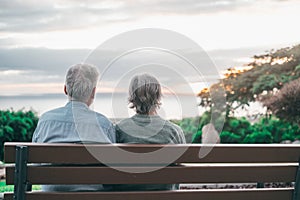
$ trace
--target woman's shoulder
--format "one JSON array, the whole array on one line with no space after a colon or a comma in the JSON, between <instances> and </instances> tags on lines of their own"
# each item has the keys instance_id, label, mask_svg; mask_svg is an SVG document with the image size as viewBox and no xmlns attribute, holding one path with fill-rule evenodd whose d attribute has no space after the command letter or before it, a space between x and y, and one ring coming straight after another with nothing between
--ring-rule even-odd
<instances>
[{"instance_id":1,"label":"woman's shoulder","mask_svg":"<svg viewBox=\"0 0 300 200\"><path fill-rule=\"evenodd\" d=\"M125 125L131 123L132 123L132 118L126 118L119 120L116 124L116 126L120 126Z\"/></svg>"},{"instance_id":2,"label":"woman's shoulder","mask_svg":"<svg viewBox=\"0 0 300 200\"><path fill-rule=\"evenodd\" d=\"M167 129L171 130L172 138L173 138L173 142L179 144L186 143L186 140L182 129L181 128L181 127L174 123L170 121L166 120L167 127L170 127Z\"/></svg>"},{"instance_id":3,"label":"woman's shoulder","mask_svg":"<svg viewBox=\"0 0 300 200\"><path fill-rule=\"evenodd\" d=\"M165 124L171 128L177 130L178 131L182 131L182 129L180 128L181 127L176 124L168 120L165 120Z\"/></svg>"}]
</instances>

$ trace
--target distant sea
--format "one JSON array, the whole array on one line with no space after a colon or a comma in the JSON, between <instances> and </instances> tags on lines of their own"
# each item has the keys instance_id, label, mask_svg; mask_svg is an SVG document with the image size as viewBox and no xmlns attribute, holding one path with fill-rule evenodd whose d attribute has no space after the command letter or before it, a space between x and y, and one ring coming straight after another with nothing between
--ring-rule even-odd
<instances>
[{"instance_id":1,"label":"distant sea","mask_svg":"<svg viewBox=\"0 0 300 200\"><path fill-rule=\"evenodd\" d=\"M12 109L16 111L21 109L26 110L32 110L36 112L39 116L47 111L55 108L64 106L68 101L67 97L63 94L44 94L40 95L27 95L5 96L0 96L0 110ZM159 115L166 119L181 119L187 117L194 117L200 115L204 110L198 107L199 101L198 97L191 95L164 95L162 100L162 104L159 110ZM98 93L94 102L90 109L92 109L103 114L109 118L114 119L126 118L132 116L134 113L132 109L129 109L127 98L128 98L127 94L123 93L112 94L110 93Z\"/></svg>"}]
</instances>

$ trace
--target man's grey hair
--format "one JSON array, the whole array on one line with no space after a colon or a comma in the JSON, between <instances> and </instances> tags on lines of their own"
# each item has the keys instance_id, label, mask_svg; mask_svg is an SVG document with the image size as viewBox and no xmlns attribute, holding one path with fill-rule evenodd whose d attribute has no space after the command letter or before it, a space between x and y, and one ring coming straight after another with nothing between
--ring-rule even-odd
<instances>
[{"instance_id":1,"label":"man's grey hair","mask_svg":"<svg viewBox=\"0 0 300 200\"><path fill-rule=\"evenodd\" d=\"M70 67L67 72L65 83L67 92L70 100L74 100L83 102L87 102L89 99L92 93L94 88L96 87L99 76L99 73L96 67L92 65L88 64L77 64Z\"/></svg>"},{"instance_id":2,"label":"man's grey hair","mask_svg":"<svg viewBox=\"0 0 300 200\"><path fill-rule=\"evenodd\" d=\"M129 88L129 103L131 103L130 108L135 108L137 113L140 114L148 114L152 111L155 111L161 104L160 100L162 95L161 90L161 86L157 79L154 77L148 74L141 74L143 75L138 75L132 78Z\"/></svg>"}]
</instances>

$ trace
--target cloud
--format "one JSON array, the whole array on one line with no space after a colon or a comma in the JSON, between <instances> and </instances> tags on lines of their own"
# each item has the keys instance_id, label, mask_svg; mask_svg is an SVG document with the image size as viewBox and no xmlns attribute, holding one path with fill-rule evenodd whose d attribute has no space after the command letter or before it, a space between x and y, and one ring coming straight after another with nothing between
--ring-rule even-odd
<instances>
[{"instance_id":1,"label":"cloud","mask_svg":"<svg viewBox=\"0 0 300 200\"><path fill-rule=\"evenodd\" d=\"M68 67L74 64L81 62L87 54L88 54L89 50L54 50L42 48L15 48L11 49L0 49L0 58L1 62L0 67L0 84L8 84L41 83L52 83L63 82L66 71Z\"/></svg>"},{"instance_id":2,"label":"cloud","mask_svg":"<svg viewBox=\"0 0 300 200\"><path fill-rule=\"evenodd\" d=\"M191 15L207 13L212 13L222 11L230 11L234 9L239 7L246 6L251 3L251 1L239 0L204 0L200 1L194 0L190 0L182 1L178 0L172 1L173 0L163 1L160 0L156 1L148 1L151 2L152 6L157 13L166 14L164 13L182 14Z\"/></svg>"},{"instance_id":3,"label":"cloud","mask_svg":"<svg viewBox=\"0 0 300 200\"><path fill-rule=\"evenodd\" d=\"M122 81L130 80L133 74L148 72L157 75L165 85L175 85L181 82L183 77L193 83L195 72L191 67L178 58L168 54L149 54L152 52L141 52L125 57L107 69L106 65L112 59L111 55L116 55L116 53L104 52L98 52L93 56L86 60L84 59L91 51L86 49L78 50L57 50L42 48L15 48L13 49L0 49L0 84L4 87L3 85L20 84L30 84L63 83L67 69L72 65L84 61L98 66L101 73L101 78L105 87L110 87L110 85L115 84L120 80L118 87L122 87ZM215 67L212 62L214 62L220 71L222 71L233 66L240 66L244 63L238 59L243 58L249 58L256 54L262 53L266 50L274 47L253 48L218 50L208 51L210 58L204 55L201 66L198 70L203 74L205 74L204 81L211 81L217 79L216 74L209 74L210 67ZM192 58L200 55L193 55L191 54Z\"/></svg>"},{"instance_id":4,"label":"cloud","mask_svg":"<svg viewBox=\"0 0 300 200\"><path fill-rule=\"evenodd\" d=\"M220 75L209 73L212 67L216 68L221 73L229 67L237 66L241 66L248 63L247 58L249 59L255 55L263 54L267 50L274 48L282 48L286 46L266 46L264 47L213 50L207 52L210 58L204 56L204 60L200 62L201 68L197 69L204 75L199 81L199 74L195 74L192 68L178 58L163 54L150 54L150 52L142 52L125 57L107 69L105 63L108 63L114 54L110 52L98 52L87 60L88 63L95 64L99 68L101 75L98 89L102 92L108 92L113 90L120 91L127 91L129 82L133 75L137 73L139 74L147 72L153 74L160 80L162 84L176 91L180 89L180 92L189 90L186 80L191 84L198 83L208 85L220 78ZM44 91L44 93L48 93L47 85L51 86L51 93L60 93L65 78L65 74L69 66L83 61L90 52L90 50L57 50L42 48L17 48L15 49L0 49L0 90L2 95L14 94L35 94ZM198 55L191 55L192 58ZM163 65L157 65L155 62ZM217 65L214 66L211 61ZM148 63L154 63L153 65Z\"/></svg>"},{"instance_id":5,"label":"cloud","mask_svg":"<svg viewBox=\"0 0 300 200\"><path fill-rule=\"evenodd\" d=\"M89 3L84 3L80 1L37 1L33 0L25 1L9 1L5 0L0 2L0 30L5 31L20 31L24 32L45 31L54 31L68 29L83 28L88 26L110 22L126 20L126 16L114 13L114 7L112 4L108 5L104 3L91 2Z\"/></svg>"},{"instance_id":6,"label":"cloud","mask_svg":"<svg viewBox=\"0 0 300 200\"><path fill-rule=\"evenodd\" d=\"M64 82L65 74L67 70L71 65L84 61L98 66L101 75L100 79L101 87L117 89L127 91L129 81L134 74L147 72L155 75L161 80L162 84L172 87L182 84L186 84L186 80L192 81L199 76L199 73L196 77L194 69L182 60L170 54L143 51L124 57L113 65L108 68L106 67L113 55L117 55L122 53L105 51L97 52L90 59L84 60L90 51L88 50L57 50L41 48L17 48L13 49L0 49L0 83L3 88L14 88L10 85L22 85L35 84L37 85L49 83L55 84ZM204 59L202 63L204 67L202 72L208 74L209 67L206 66L213 64L208 60ZM211 77L205 76L207 80L212 78L216 79L216 77ZM29 87L27 92L32 92Z\"/></svg>"},{"instance_id":7,"label":"cloud","mask_svg":"<svg viewBox=\"0 0 300 200\"><path fill-rule=\"evenodd\" d=\"M10 49L2 48L0 51L0 58L1 62L0 66L0 70L40 70L45 69L47 73L56 72L60 72L64 68L76 63L82 61L89 52L89 50L82 49L78 50L55 50L43 48L14 48Z\"/></svg>"},{"instance_id":8,"label":"cloud","mask_svg":"<svg viewBox=\"0 0 300 200\"><path fill-rule=\"evenodd\" d=\"M123 26L137 28L129 25L120 26L116 23L131 22L145 18L155 18L163 21L164 16L169 17L164 25L168 23L176 25L165 28L174 29L180 27L183 33L194 33L194 38L206 36L210 43L215 43L218 48L228 48L229 44L237 43L236 46L245 46L251 43L252 46L271 45L271 42L286 43L281 37L274 37L278 34L287 38L297 38L298 31L291 31L287 33L296 35L287 37L286 29L271 30L270 21L258 23L258 18L252 18L257 14L253 12L246 13L248 8L256 9L265 16L272 16L266 19L273 19L275 15L271 12L275 6L277 11L281 10L281 5L290 5L282 10L289 11L291 4L300 3L295 0L196 0L154 0L150 1L138 0L95 1L67 0L54 1L46 0L42 1L36 0L0 0L0 52L0 83L25 83L56 82L63 81L66 70L71 65L82 61L90 51L86 49L80 50L54 50L43 48L14 48L26 46L44 46L49 47L58 46L63 48L71 46L79 49L80 41L88 47L87 43L92 44L97 43L99 38L108 38L120 31L126 31ZM233 66L242 64L241 58L251 57L255 54L275 47L271 46L264 49L260 48L237 49L229 50L227 49L209 52L209 54L218 67L222 70ZM117 70L107 79L114 80L130 69L125 67L121 70ZM223 22L224 12L240 11L232 17L227 19L233 23ZM86 30L86 34L95 31L93 35L77 33L71 30ZM245 13L241 18L247 16L241 24L235 23L241 21L237 16L241 13ZM255 27L261 31L249 31L244 27ZM181 23L171 20L182 18L182 15L187 16ZM267 29L277 33L266 37ZM97 27L98 32L94 30L90 31L89 27ZM202 14L204 18L197 17L191 18ZM182 26L190 22L191 26ZM251 41L244 45L242 41ZM209 22L201 24L200 20ZM112 28L105 25L116 25ZM281 17L281 12L275 14ZM269 41L263 44L259 41ZM160 26L159 21L154 24ZM100 54L105 58L107 54ZM215 15L221 12L223 15ZM214 38L208 38L213 34ZM129 63L133 63L129 60L125 61ZM213 30L212 26L218 27ZM139 25L145 21L141 20ZM53 31L62 31L57 33ZM266 9L269 13L264 12Z\"/></svg>"},{"instance_id":9,"label":"cloud","mask_svg":"<svg viewBox=\"0 0 300 200\"><path fill-rule=\"evenodd\" d=\"M64 0L56 1L44 0L46 1L30 0L25 1L17 0L2 0L0 3L0 31L13 32L30 32L51 31L77 29L114 23L119 23L138 20L138 19L151 16L171 14L178 15L198 15L208 13L213 13L233 10L258 4L266 0L261 1L255 0L188 0L184 1L180 0L158 0L146 1L140 0L136 1L130 0L104 1L78 1ZM273 2L287 2L283 1L273 0Z\"/></svg>"}]
</instances>

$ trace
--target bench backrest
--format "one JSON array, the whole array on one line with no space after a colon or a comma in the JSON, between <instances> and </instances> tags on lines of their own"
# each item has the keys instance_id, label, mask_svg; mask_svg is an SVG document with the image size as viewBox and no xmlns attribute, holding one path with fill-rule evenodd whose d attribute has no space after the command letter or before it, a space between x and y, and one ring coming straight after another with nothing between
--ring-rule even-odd
<instances>
[{"instance_id":1,"label":"bench backrest","mask_svg":"<svg viewBox=\"0 0 300 200\"><path fill-rule=\"evenodd\" d=\"M196 199L241 199L246 200L254 199L258 200L295 199L300 200L300 173L299 169L300 145L275 144L269 145L226 145L222 144L214 145L151 145L129 144L100 144L94 145L68 144L5 143L6 184L15 184L15 194L5 193L5 199L20 199L24 198L29 199L114 199ZM295 188L223 189L163 191L114 192L82 192L78 193L67 192L63 193L25 192L26 184L158 184L188 183L258 183L280 182L295 182ZM35 165L42 163L51 163L55 166L43 165ZM16 166L8 164L16 162Z\"/></svg>"}]
</instances>

